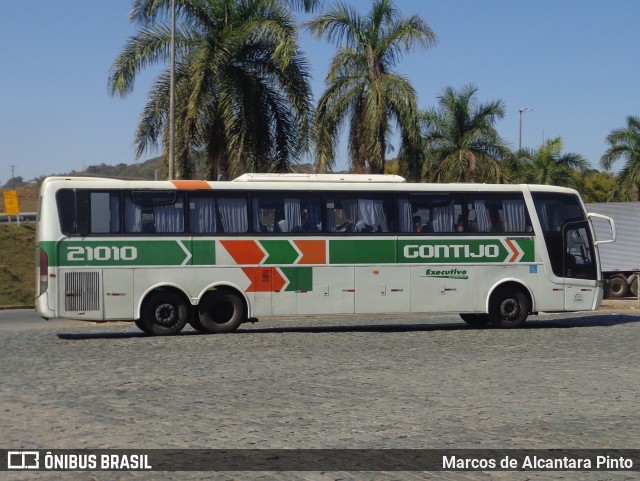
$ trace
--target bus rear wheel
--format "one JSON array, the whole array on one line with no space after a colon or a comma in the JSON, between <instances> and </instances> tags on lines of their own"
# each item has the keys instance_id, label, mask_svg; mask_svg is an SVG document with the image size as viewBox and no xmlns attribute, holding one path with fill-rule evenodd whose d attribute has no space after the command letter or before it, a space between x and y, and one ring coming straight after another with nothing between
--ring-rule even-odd
<instances>
[{"instance_id":1,"label":"bus rear wheel","mask_svg":"<svg viewBox=\"0 0 640 481\"><path fill-rule=\"evenodd\" d=\"M236 330L241 323L246 321L247 317L247 310L243 299L237 294L233 292L220 290L221 291L212 291L207 294L201 302L199 308L199 321L202 327L209 333L227 333Z\"/></svg>"},{"instance_id":2,"label":"bus rear wheel","mask_svg":"<svg viewBox=\"0 0 640 481\"><path fill-rule=\"evenodd\" d=\"M199 319L199 316L195 315L193 316L192 316L189 322L189 323L193 328L195 330L200 333L208 333L208 332L201 323Z\"/></svg>"},{"instance_id":3,"label":"bus rear wheel","mask_svg":"<svg viewBox=\"0 0 640 481\"><path fill-rule=\"evenodd\" d=\"M504 328L517 328L523 326L526 320L530 309L528 296L524 294L521 290L510 287L500 289L493 294L491 298L489 312L489 318L495 327Z\"/></svg>"},{"instance_id":4,"label":"bus rear wheel","mask_svg":"<svg viewBox=\"0 0 640 481\"><path fill-rule=\"evenodd\" d=\"M143 306L142 311L142 316L138 325L145 333L152 335L174 335L179 333L183 328L188 320L189 307L179 294L169 291L158 291L150 294Z\"/></svg>"},{"instance_id":5,"label":"bus rear wheel","mask_svg":"<svg viewBox=\"0 0 640 481\"><path fill-rule=\"evenodd\" d=\"M459 314L462 320L472 327L483 327L487 325L490 321L489 315L485 314Z\"/></svg>"}]
</instances>

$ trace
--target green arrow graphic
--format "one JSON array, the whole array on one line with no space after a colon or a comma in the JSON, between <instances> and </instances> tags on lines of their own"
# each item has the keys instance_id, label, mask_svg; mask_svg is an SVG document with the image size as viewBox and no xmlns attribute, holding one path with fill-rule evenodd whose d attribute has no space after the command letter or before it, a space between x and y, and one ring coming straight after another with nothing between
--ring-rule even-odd
<instances>
[{"instance_id":1,"label":"green arrow graphic","mask_svg":"<svg viewBox=\"0 0 640 481\"><path fill-rule=\"evenodd\" d=\"M294 263L300 255L298 252L289 241L275 240L266 240L264 241L260 241L260 243L267 253L269 255L263 263L264 265L289 265Z\"/></svg>"}]
</instances>

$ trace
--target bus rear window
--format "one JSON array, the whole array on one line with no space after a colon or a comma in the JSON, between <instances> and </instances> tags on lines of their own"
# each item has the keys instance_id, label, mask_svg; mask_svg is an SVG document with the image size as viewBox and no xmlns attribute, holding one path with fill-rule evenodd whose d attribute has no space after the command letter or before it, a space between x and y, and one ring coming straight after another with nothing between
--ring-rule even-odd
<instances>
[{"instance_id":1,"label":"bus rear window","mask_svg":"<svg viewBox=\"0 0 640 481\"><path fill-rule=\"evenodd\" d=\"M67 235L77 235L100 234L119 233L120 226L119 194L114 192L96 192L87 190L63 189L57 193L56 197L61 231Z\"/></svg>"}]
</instances>

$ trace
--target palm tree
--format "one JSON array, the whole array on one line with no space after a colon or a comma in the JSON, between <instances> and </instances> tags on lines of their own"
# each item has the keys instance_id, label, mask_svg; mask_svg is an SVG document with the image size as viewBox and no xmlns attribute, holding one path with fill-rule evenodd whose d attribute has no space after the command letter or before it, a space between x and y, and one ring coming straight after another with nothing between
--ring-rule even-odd
<instances>
[{"instance_id":1,"label":"palm tree","mask_svg":"<svg viewBox=\"0 0 640 481\"><path fill-rule=\"evenodd\" d=\"M618 175L615 193L620 195L623 199L628 200L632 199L635 193L636 199L640 201L640 117L632 116L627 116L627 127L612 130L606 139L610 146L602 157L600 163L603 168L609 170L614 162L622 157L626 163Z\"/></svg>"},{"instance_id":2,"label":"palm tree","mask_svg":"<svg viewBox=\"0 0 640 481\"><path fill-rule=\"evenodd\" d=\"M311 97L307 65L297 45L297 31L292 15L282 0L177 0L176 57L176 177L189 177L194 152L203 152L221 180L248 171L287 171L298 160L300 152L308 147L310 137ZM171 0L133 0L130 19L140 26L140 31L128 41L112 67L109 80L110 93L124 96L132 91L136 75L148 65L168 63L171 28L167 24L171 9ZM167 70L159 75L150 92L135 135L138 156L161 141L167 142L170 85L169 74ZM314 6L318 0L288 0L291 4Z\"/></svg>"},{"instance_id":3,"label":"palm tree","mask_svg":"<svg viewBox=\"0 0 640 481\"><path fill-rule=\"evenodd\" d=\"M516 153L519 166L519 171L516 180L526 183L576 187L575 172L584 173L589 170L589 162L582 156L575 153L568 153L562 154L563 144L561 137L557 137L546 141L537 149L522 149Z\"/></svg>"},{"instance_id":4,"label":"palm tree","mask_svg":"<svg viewBox=\"0 0 640 481\"><path fill-rule=\"evenodd\" d=\"M495 128L495 122L506 114L503 100L496 100L486 103L479 103L476 97L477 89L474 85L466 85L459 92L448 86L438 98L439 109L430 109L421 115L424 133L424 146L427 159L425 177L429 180L439 182L500 182L505 180L506 172L505 160L510 157L510 150L507 145L500 137Z\"/></svg>"},{"instance_id":5,"label":"palm tree","mask_svg":"<svg viewBox=\"0 0 640 481\"><path fill-rule=\"evenodd\" d=\"M340 46L332 60L326 79L327 88L318 103L315 120L317 159L316 170L321 172L331 169L335 161L335 149L340 127L348 118L349 126L348 145L352 171L382 173L384 169L388 138L395 120L405 142L418 142L419 136L415 90L406 79L393 72L403 52L409 52L416 44L425 48L432 46L436 40L436 36L429 27L419 16L401 17L392 0L374 0L371 10L366 16L360 15L353 7L341 2L326 13L320 15L306 24L308 29L317 37L325 37L331 42Z\"/></svg>"}]
</instances>

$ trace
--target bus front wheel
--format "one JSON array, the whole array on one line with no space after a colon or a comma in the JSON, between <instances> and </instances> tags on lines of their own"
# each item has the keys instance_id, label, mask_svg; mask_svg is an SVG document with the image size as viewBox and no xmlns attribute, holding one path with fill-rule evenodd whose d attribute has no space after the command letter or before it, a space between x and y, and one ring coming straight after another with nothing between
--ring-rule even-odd
<instances>
[{"instance_id":1,"label":"bus front wheel","mask_svg":"<svg viewBox=\"0 0 640 481\"><path fill-rule=\"evenodd\" d=\"M510 287L499 289L495 294L493 294L490 302L489 317L493 325L500 328L517 328L522 326L526 321L529 311L529 299L521 290Z\"/></svg>"},{"instance_id":2,"label":"bus front wheel","mask_svg":"<svg viewBox=\"0 0 640 481\"><path fill-rule=\"evenodd\" d=\"M205 330L210 333L226 333L234 331L242 322L246 321L247 315L247 310L243 299L236 293L229 291L219 290L221 291L212 291L207 294L201 302L199 308L199 319L200 323Z\"/></svg>"},{"instance_id":3,"label":"bus front wheel","mask_svg":"<svg viewBox=\"0 0 640 481\"><path fill-rule=\"evenodd\" d=\"M142 311L142 316L138 325L146 333L152 335L174 335L179 333L185 325L188 319L189 308L181 296L174 292L168 291L158 291L150 294L148 298L145 302Z\"/></svg>"}]
</instances>

